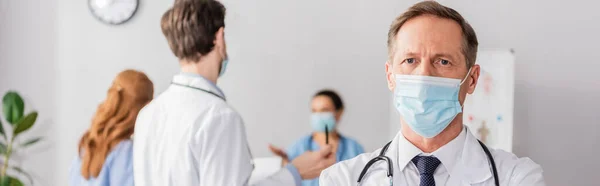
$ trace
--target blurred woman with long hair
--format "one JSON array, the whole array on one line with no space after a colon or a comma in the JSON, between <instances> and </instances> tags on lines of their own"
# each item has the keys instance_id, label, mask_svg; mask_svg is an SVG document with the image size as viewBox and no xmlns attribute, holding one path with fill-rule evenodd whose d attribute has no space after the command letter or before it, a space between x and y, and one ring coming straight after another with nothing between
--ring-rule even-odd
<instances>
[{"instance_id":1,"label":"blurred woman with long hair","mask_svg":"<svg viewBox=\"0 0 600 186\"><path fill-rule=\"evenodd\" d=\"M125 70L117 75L108 91L106 99L100 104L92 120L90 128L85 132L79 143L79 154L72 163L70 174L70 186L133 186L132 151L132 144L131 137L134 132L134 125L139 111L148 103L153 99L153 84L150 80L144 73L133 70Z\"/></svg>"}]
</instances>

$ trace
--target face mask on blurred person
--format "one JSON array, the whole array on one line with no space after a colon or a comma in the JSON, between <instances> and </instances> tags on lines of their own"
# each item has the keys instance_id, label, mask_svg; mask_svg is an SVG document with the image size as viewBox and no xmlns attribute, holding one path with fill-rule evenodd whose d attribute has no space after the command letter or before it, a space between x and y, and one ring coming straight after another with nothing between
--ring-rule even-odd
<instances>
[{"instance_id":1,"label":"face mask on blurred person","mask_svg":"<svg viewBox=\"0 0 600 186\"><path fill-rule=\"evenodd\" d=\"M224 57L221 63L221 69L220 67L219 77L220 77L225 73L227 66L229 62L228 57Z\"/></svg>"},{"instance_id":2,"label":"face mask on blurred person","mask_svg":"<svg viewBox=\"0 0 600 186\"><path fill-rule=\"evenodd\" d=\"M314 132L325 132L325 130L326 126L328 131L331 132L335 126L336 122L333 112L321 112L317 113L312 113L311 118L311 126Z\"/></svg>"}]
</instances>

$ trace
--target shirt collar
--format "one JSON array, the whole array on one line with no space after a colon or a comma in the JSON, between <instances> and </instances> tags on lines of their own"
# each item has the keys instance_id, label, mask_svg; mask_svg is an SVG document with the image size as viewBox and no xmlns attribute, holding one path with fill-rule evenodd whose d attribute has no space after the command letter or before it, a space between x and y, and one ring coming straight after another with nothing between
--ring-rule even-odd
<instances>
[{"instance_id":1,"label":"shirt collar","mask_svg":"<svg viewBox=\"0 0 600 186\"><path fill-rule=\"evenodd\" d=\"M454 167L462 152L463 146L465 142L466 136L466 131L464 126L459 135L448 143L430 154L438 158L443 166L451 173ZM419 149L411 143L399 132L398 137L398 150L399 148L398 157L398 161L400 170L403 171L405 167L409 164L414 157L425 153Z\"/></svg>"},{"instance_id":2,"label":"shirt collar","mask_svg":"<svg viewBox=\"0 0 600 186\"><path fill-rule=\"evenodd\" d=\"M466 130L464 126L463 128L459 135L454 139L445 145L441 147L432 153L433 156L437 157L448 172L451 173L461 155L463 147L465 143L466 137Z\"/></svg>"},{"instance_id":3,"label":"shirt collar","mask_svg":"<svg viewBox=\"0 0 600 186\"><path fill-rule=\"evenodd\" d=\"M199 74L182 72L181 73L177 75L173 78L173 82L186 85L207 90L208 91L215 93L225 98L225 96L221 89L214 83Z\"/></svg>"},{"instance_id":4,"label":"shirt collar","mask_svg":"<svg viewBox=\"0 0 600 186\"><path fill-rule=\"evenodd\" d=\"M413 158L423 152L407 140L401 132L400 130L396 137L398 140L398 164L401 171L405 170L404 169Z\"/></svg>"}]
</instances>

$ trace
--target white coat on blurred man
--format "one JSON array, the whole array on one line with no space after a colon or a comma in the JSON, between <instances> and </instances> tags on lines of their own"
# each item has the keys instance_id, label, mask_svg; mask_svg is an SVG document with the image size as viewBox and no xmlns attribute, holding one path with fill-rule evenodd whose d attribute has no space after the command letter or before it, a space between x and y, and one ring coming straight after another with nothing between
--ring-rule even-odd
<instances>
[{"instance_id":1,"label":"white coat on blurred man","mask_svg":"<svg viewBox=\"0 0 600 186\"><path fill-rule=\"evenodd\" d=\"M253 169L252 157L248 145L244 125L241 117L226 101L225 95L216 85L218 77L224 73L228 62L224 37L224 28L225 8L220 2L213 0L201 1L178 1L162 16L161 27L172 51L180 59L181 73L173 77L171 85L159 96L145 107L139 114L135 128L133 167L135 184L145 186L222 186L247 185ZM284 168L256 184L265 186L276 185L300 185L301 179L311 179L317 177L322 170L335 162L335 156L330 156L332 147L326 147L319 151L306 153L295 159Z\"/></svg>"}]
</instances>

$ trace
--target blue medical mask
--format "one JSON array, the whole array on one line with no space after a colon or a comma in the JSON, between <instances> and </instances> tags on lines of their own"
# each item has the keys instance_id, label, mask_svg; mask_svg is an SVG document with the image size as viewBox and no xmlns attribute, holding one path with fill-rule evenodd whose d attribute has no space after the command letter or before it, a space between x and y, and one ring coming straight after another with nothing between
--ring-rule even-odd
<instances>
[{"instance_id":1,"label":"blue medical mask","mask_svg":"<svg viewBox=\"0 0 600 186\"><path fill-rule=\"evenodd\" d=\"M395 74L396 85L394 92L395 106L404 120L414 132L425 138L431 138L436 136L443 131L458 114L462 112L462 107L459 101L459 95L460 87L464 82L470 73L470 68L466 76L463 80L457 79L427 76L405 75Z\"/></svg>"},{"instance_id":2,"label":"blue medical mask","mask_svg":"<svg viewBox=\"0 0 600 186\"><path fill-rule=\"evenodd\" d=\"M336 121L333 112L321 112L319 113L312 113L311 118L311 126L313 130L313 131L320 132L325 132L325 128L326 126L328 130L330 133L334 129Z\"/></svg>"},{"instance_id":3,"label":"blue medical mask","mask_svg":"<svg viewBox=\"0 0 600 186\"><path fill-rule=\"evenodd\" d=\"M219 77L220 77L225 73L228 63L229 62L228 57L224 57L221 63L221 68L219 73Z\"/></svg>"}]
</instances>

